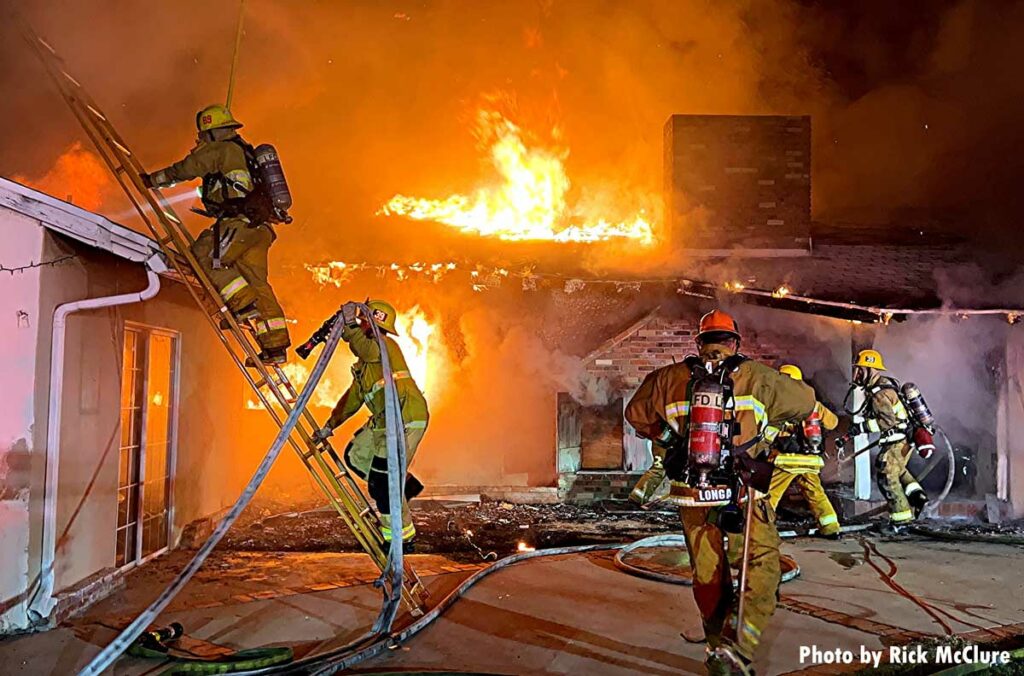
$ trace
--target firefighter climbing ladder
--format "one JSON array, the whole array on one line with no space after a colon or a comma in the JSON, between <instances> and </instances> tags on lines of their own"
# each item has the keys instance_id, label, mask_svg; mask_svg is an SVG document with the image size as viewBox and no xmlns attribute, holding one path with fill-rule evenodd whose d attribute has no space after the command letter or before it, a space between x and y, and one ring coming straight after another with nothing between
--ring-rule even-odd
<instances>
[{"instance_id":1,"label":"firefighter climbing ladder","mask_svg":"<svg viewBox=\"0 0 1024 676\"><path fill-rule=\"evenodd\" d=\"M65 100L163 251L169 264L181 278L204 313L231 357L280 429L298 395L281 367L262 365L248 325L244 329L227 308L216 288L191 253L190 247L194 239L158 190L147 189L142 181L143 167L105 115L78 82L67 71L55 50L26 25L26 36ZM388 544L381 534L379 518L329 442L315 443L311 434L318 426L312 414L304 407L288 442L359 543L381 571L387 570ZM404 564L403 598L414 616L422 613L428 596L427 591L409 564Z\"/></svg>"}]
</instances>

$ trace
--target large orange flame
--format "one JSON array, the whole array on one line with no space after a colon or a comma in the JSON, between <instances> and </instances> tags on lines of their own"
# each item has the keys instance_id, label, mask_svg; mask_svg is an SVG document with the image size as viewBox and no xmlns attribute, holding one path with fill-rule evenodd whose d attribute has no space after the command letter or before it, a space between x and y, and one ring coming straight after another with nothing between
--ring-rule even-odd
<instances>
[{"instance_id":1,"label":"large orange flame","mask_svg":"<svg viewBox=\"0 0 1024 676\"><path fill-rule=\"evenodd\" d=\"M481 139L489 140L490 159L502 181L496 186L479 188L473 196L457 194L438 200L396 195L378 211L378 215L396 215L414 219L434 221L449 225L468 233L515 241L542 240L561 242L593 242L614 239L626 239L645 244L653 243L652 227L642 211L630 219L615 222L600 216L578 213L580 207L572 208L566 198L571 184L564 165L568 149L528 147L518 126L497 111L479 110L477 118L477 132Z\"/></svg>"}]
</instances>

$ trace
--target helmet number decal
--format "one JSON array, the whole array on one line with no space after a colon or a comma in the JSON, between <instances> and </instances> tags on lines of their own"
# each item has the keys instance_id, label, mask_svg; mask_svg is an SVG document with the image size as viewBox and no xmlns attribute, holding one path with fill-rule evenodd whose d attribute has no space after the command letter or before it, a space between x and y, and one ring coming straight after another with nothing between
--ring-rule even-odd
<instances>
[{"instance_id":1,"label":"helmet number decal","mask_svg":"<svg viewBox=\"0 0 1024 676\"><path fill-rule=\"evenodd\" d=\"M374 309L372 312L372 316L375 321L381 323L386 322L388 317L387 313L379 309Z\"/></svg>"}]
</instances>

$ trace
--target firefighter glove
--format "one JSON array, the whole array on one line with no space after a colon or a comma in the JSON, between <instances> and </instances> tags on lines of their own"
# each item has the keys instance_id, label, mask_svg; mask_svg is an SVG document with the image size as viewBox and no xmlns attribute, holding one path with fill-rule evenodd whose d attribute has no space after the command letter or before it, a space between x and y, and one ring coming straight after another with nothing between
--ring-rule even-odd
<instances>
[{"instance_id":1,"label":"firefighter glove","mask_svg":"<svg viewBox=\"0 0 1024 676\"><path fill-rule=\"evenodd\" d=\"M358 323L357 313L358 315L358 306L352 302L348 302L343 305L341 310L343 322L345 326L356 326Z\"/></svg>"},{"instance_id":2,"label":"firefighter glove","mask_svg":"<svg viewBox=\"0 0 1024 676\"><path fill-rule=\"evenodd\" d=\"M799 453L802 451L800 442L795 435L787 435L784 437L780 436L777 441L777 444L780 452L786 454L794 454Z\"/></svg>"},{"instance_id":3,"label":"firefighter glove","mask_svg":"<svg viewBox=\"0 0 1024 676\"><path fill-rule=\"evenodd\" d=\"M666 475L670 480L677 481L681 481L685 479L688 462L688 452L684 444L679 443L667 448L664 461L664 466Z\"/></svg>"},{"instance_id":4,"label":"firefighter glove","mask_svg":"<svg viewBox=\"0 0 1024 676\"><path fill-rule=\"evenodd\" d=\"M771 478L775 467L772 463L756 459L745 453L740 453L735 456L735 469L743 484L763 493L769 492L771 484Z\"/></svg>"},{"instance_id":5,"label":"firefighter glove","mask_svg":"<svg viewBox=\"0 0 1024 676\"><path fill-rule=\"evenodd\" d=\"M333 435L333 428L329 425L325 425L312 433L312 439L315 443L319 444L324 442Z\"/></svg>"}]
</instances>

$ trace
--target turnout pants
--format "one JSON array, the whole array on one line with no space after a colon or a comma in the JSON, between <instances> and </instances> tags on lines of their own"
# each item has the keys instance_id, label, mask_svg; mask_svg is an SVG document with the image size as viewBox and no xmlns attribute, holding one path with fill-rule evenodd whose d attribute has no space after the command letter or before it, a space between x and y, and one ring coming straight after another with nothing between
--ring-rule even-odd
<instances>
[{"instance_id":1,"label":"turnout pants","mask_svg":"<svg viewBox=\"0 0 1024 676\"><path fill-rule=\"evenodd\" d=\"M773 510L777 508L780 501L791 483L795 483L806 501L811 511L819 523L819 532L824 535L829 535L839 532L840 527L837 515L824 490L818 472L794 473L776 467L773 473L769 493L769 499Z\"/></svg>"},{"instance_id":2,"label":"turnout pants","mask_svg":"<svg viewBox=\"0 0 1024 676\"><path fill-rule=\"evenodd\" d=\"M909 495L924 490L907 468L911 450L907 441L901 441L883 446L876 459L876 475L878 485L889 506L891 522L895 524L905 523L914 520L914 512L908 499Z\"/></svg>"},{"instance_id":3,"label":"turnout pants","mask_svg":"<svg viewBox=\"0 0 1024 676\"><path fill-rule=\"evenodd\" d=\"M345 451L345 462L356 475L365 480L367 480L374 457L387 457L386 433L384 429L377 429L364 426L357 431ZM413 422L407 423L405 430L407 472L412 463L417 449L426 430L426 422ZM403 495L401 536L403 540L410 540L416 533L408 505ZM389 505L377 501L377 508L381 518L382 534L386 540L391 541L392 529Z\"/></svg>"},{"instance_id":4,"label":"turnout pants","mask_svg":"<svg viewBox=\"0 0 1024 676\"><path fill-rule=\"evenodd\" d=\"M213 269L214 231L213 226L203 231L192 246L192 252L221 295L229 309L235 314L252 305L258 316L254 321L257 342L264 349L286 349L290 343L284 312L268 280L268 251L277 236L268 224L253 225L244 217L220 219L220 243L221 269Z\"/></svg>"},{"instance_id":5,"label":"turnout pants","mask_svg":"<svg viewBox=\"0 0 1024 676\"><path fill-rule=\"evenodd\" d=\"M779 547L780 541L775 524L775 513L768 499L759 498L753 512L747 585L745 596L744 626L737 631L738 594L734 591L724 531L707 522L711 508L681 507L680 513L692 569L694 598L700 610L709 647L713 648L724 643L732 644L744 657L752 660L762 632L774 612L781 575ZM738 564L743 535L736 534L728 550L735 551Z\"/></svg>"}]
</instances>

